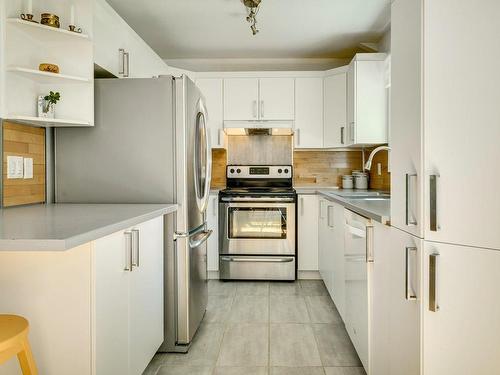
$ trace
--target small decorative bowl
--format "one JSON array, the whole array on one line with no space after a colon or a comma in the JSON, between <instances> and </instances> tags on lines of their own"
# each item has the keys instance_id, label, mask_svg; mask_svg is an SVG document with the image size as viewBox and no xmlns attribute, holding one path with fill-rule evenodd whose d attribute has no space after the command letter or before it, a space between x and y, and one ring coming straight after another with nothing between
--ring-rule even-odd
<instances>
[{"instance_id":1,"label":"small decorative bowl","mask_svg":"<svg viewBox=\"0 0 500 375\"><path fill-rule=\"evenodd\" d=\"M59 69L58 65L47 63L42 63L40 64L39 65L39 70L41 71L53 73L59 73Z\"/></svg>"},{"instance_id":2,"label":"small decorative bowl","mask_svg":"<svg viewBox=\"0 0 500 375\"><path fill-rule=\"evenodd\" d=\"M53 27L58 28L60 27L59 17L57 15L48 13L42 13L41 16L41 21L40 23L44 25Z\"/></svg>"}]
</instances>

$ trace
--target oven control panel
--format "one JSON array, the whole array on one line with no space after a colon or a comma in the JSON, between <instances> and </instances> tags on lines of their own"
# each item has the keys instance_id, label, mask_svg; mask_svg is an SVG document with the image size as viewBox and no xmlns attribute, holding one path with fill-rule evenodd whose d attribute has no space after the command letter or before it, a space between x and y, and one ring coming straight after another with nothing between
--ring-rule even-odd
<instances>
[{"instance_id":1,"label":"oven control panel","mask_svg":"<svg viewBox=\"0 0 500 375\"><path fill-rule=\"evenodd\" d=\"M261 178L292 178L292 166L288 165L282 166L251 166L231 165L227 165L227 178L254 178L256 179Z\"/></svg>"}]
</instances>

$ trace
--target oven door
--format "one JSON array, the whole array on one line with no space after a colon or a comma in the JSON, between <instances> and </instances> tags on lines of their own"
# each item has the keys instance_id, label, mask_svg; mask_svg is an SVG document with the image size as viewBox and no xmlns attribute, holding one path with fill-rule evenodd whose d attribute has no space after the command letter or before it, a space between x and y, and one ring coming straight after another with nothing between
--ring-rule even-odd
<instances>
[{"instance_id":1,"label":"oven door","mask_svg":"<svg viewBox=\"0 0 500 375\"><path fill-rule=\"evenodd\" d=\"M224 202L220 203L219 229L220 241L220 253L227 255L295 255L295 202L253 201Z\"/></svg>"}]
</instances>

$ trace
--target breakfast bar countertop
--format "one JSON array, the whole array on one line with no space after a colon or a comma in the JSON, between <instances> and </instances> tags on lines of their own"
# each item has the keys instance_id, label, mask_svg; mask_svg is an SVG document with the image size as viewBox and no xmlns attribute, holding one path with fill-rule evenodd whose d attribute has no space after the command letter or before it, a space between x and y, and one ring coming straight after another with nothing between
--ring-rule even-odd
<instances>
[{"instance_id":1,"label":"breakfast bar countertop","mask_svg":"<svg viewBox=\"0 0 500 375\"><path fill-rule=\"evenodd\" d=\"M13 207L0 209L0 251L64 251L160 216L172 213L177 210L177 204L41 204L27 206Z\"/></svg>"}]
</instances>

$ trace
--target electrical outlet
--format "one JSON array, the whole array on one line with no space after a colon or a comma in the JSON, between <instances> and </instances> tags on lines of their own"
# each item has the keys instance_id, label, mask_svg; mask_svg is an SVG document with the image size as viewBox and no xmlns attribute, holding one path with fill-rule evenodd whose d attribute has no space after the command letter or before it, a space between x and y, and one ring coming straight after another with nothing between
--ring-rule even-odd
<instances>
[{"instance_id":1,"label":"electrical outlet","mask_svg":"<svg viewBox=\"0 0 500 375\"><path fill-rule=\"evenodd\" d=\"M24 166L23 157L17 156L7 156L7 179L18 179L23 178L24 172Z\"/></svg>"},{"instance_id":2,"label":"electrical outlet","mask_svg":"<svg viewBox=\"0 0 500 375\"><path fill-rule=\"evenodd\" d=\"M24 179L32 179L33 177L33 158L24 158Z\"/></svg>"},{"instance_id":3,"label":"electrical outlet","mask_svg":"<svg viewBox=\"0 0 500 375\"><path fill-rule=\"evenodd\" d=\"M382 167L381 163L377 163L377 172L379 176L382 175Z\"/></svg>"}]
</instances>

